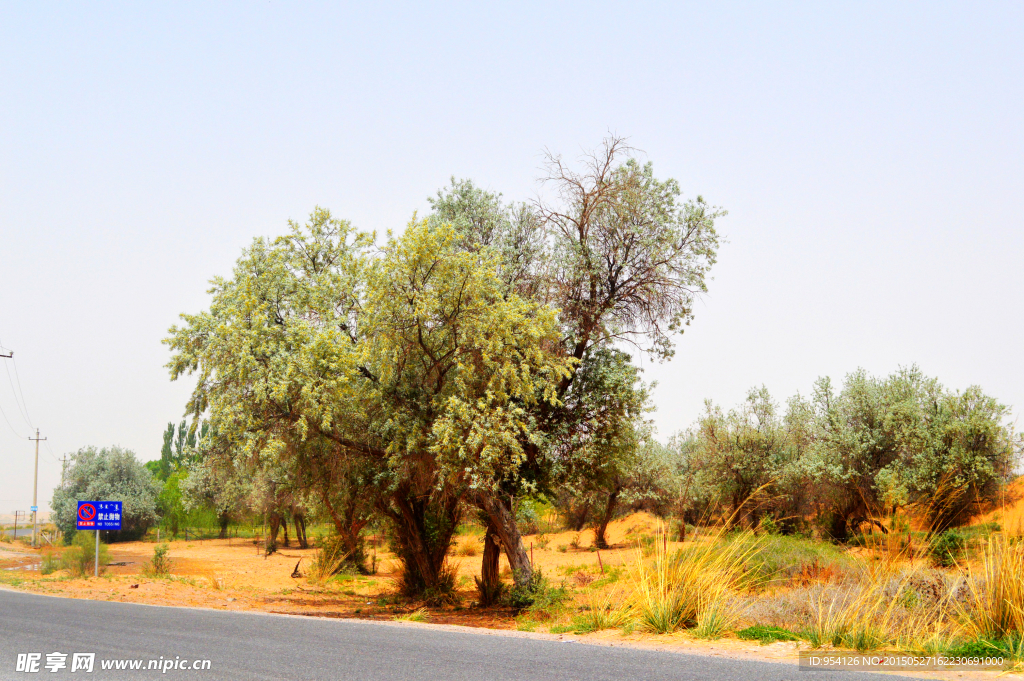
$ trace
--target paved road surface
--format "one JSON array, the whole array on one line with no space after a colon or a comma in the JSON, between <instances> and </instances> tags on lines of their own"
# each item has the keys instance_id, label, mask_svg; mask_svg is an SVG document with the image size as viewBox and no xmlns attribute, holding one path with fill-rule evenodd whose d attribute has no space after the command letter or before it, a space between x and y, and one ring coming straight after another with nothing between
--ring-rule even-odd
<instances>
[{"instance_id":1,"label":"paved road surface","mask_svg":"<svg viewBox=\"0 0 1024 681\"><path fill-rule=\"evenodd\" d=\"M22 537L31 536L32 532L31 526L27 527L19 527L16 532L16 537ZM12 528L3 531L4 534L8 536L15 536L15 530Z\"/></svg>"},{"instance_id":2,"label":"paved road surface","mask_svg":"<svg viewBox=\"0 0 1024 681\"><path fill-rule=\"evenodd\" d=\"M291 617L56 598L0 590L0 679L63 678L132 680L137 679L255 679L440 681L537 680L681 681L710 680L887 681L898 677L847 672L831 674L799 671L795 665L740 661L618 647L612 648L554 641L345 620ZM73 658L68 654L66 668L55 673L46 670L47 653L95 652L94 673L70 672ZM162 658L209 659L212 667L206 671L145 671L148 660ZM16 671L18 653L42 653L38 674ZM100 669L103 660L144 659L142 671Z\"/></svg>"}]
</instances>

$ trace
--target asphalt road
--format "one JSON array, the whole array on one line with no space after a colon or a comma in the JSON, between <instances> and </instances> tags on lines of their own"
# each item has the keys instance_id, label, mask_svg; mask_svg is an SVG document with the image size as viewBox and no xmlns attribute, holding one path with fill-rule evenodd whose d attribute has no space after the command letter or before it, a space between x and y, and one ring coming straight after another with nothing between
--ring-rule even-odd
<instances>
[{"instance_id":1,"label":"asphalt road","mask_svg":"<svg viewBox=\"0 0 1024 681\"><path fill-rule=\"evenodd\" d=\"M3 533L8 536L17 537L22 537L31 536L32 532L31 526L27 527L19 527L16 531L16 536L13 528L4 530Z\"/></svg>"},{"instance_id":2,"label":"asphalt road","mask_svg":"<svg viewBox=\"0 0 1024 681\"><path fill-rule=\"evenodd\" d=\"M317 680L344 679L412 681L511 680L573 681L577 680L652 681L722 680L881 681L899 677L847 672L824 673L799 671L795 665L742 661L618 647L613 647L357 621L280 616L56 598L0 590L0 679L59 678L102 679L286 679ZM145 670L149 660L211 660L208 671ZM102 662L120 659L142 660L143 670L102 670ZM71 670L75 652L95 653L93 673ZM17 671L18 654L40 653L38 673ZM48 653L66 653L65 668L52 673L45 667Z\"/></svg>"}]
</instances>

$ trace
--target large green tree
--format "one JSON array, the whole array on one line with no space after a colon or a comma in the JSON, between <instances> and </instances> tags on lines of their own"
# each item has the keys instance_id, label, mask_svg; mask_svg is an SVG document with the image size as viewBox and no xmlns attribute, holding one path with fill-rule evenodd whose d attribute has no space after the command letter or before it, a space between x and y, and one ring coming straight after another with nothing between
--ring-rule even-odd
<instances>
[{"instance_id":1,"label":"large green tree","mask_svg":"<svg viewBox=\"0 0 1024 681\"><path fill-rule=\"evenodd\" d=\"M370 239L319 209L304 228L294 224L291 235L271 243L258 239L240 260L232 280L216 280L210 312L185 317L186 326L172 329L172 377L197 370L199 378L190 408L198 415L208 410L221 450L258 466L278 465L292 471L309 438L324 438L369 463L375 477L365 493L376 496L378 511L391 519L411 588L425 593L438 588L444 558L467 496L484 493L517 472L524 442L534 440L530 405L552 399L571 362L551 351L557 340L557 316L552 308L507 292L498 275L498 257L490 250L474 252L462 248L452 227L426 222L412 222L400 237L390 237L378 256L369 252Z\"/></svg>"},{"instance_id":2,"label":"large green tree","mask_svg":"<svg viewBox=\"0 0 1024 681\"><path fill-rule=\"evenodd\" d=\"M390 237L381 251L373 251L373 238L317 209L307 226L292 225L292 234L274 241L256 240L239 261L232 278L215 280L210 311L184 317L186 325L171 330L172 377L197 371L199 381L189 408L196 415L208 412L224 451L255 469L277 464L292 469L309 437L328 439L372 472L377 511L391 519L409 575L418 589L433 589L464 502L477 506L506 553L518 584L532 584L532 570L515 521L515 498L549 487L565 456L551 442L574 427L572 411L562 408L579 366L589 352L629 342L664 359L673 353L672 335L690 322L693 300L706 289L705 276L715 260L718 240L713 221L721 214L701 200L681 203L676 182L654 178L652 166L637 163L622 140L612 139L576 173L555 156L548 158L553 201L510 205L467 182L455 182L436 196L428 220L410 223L401 237Z\"/></svg>"},{"instance_id":3,"label":"large green tree","mask_svg":"<svg viewBox=\"0 0 1024 681\"><path fill-rule=\"evenodd\" d=\"M551 491L556 471L582 467L565 458L578 454L587 459L592 451L553 446L567 434L587 427L578 417L587 410L566 409L567 395L589 353L628 344L664 360L674 354L674 335L683 331L693 318L693 303L706 289L708 272L716 260L719 238L714 222L725 213L708 205L701 197L683 202L676 181L656 179L651 163L640 165L623 139L612 137L598 151L584 156L580 170L557 155L547 155L544 181L550 195L530 205L501 203L500 196L483 191L468 181L454 182L432 201L434 220L455 226L463 247L472 251L488 248L499 253L500 277L510 291L547 303L558 310L558 352L577 360L557 386L554 400L540 400L532 410L540 436L523 443L524 456L515 475L504 476L501 485L475 499L489 521L488 536L499 536L518 584L528 584L533 572L515 528L514 499L539 490ZM496 561L496 553L485 551L485 557Z\"/></svg>"}]
</instances>

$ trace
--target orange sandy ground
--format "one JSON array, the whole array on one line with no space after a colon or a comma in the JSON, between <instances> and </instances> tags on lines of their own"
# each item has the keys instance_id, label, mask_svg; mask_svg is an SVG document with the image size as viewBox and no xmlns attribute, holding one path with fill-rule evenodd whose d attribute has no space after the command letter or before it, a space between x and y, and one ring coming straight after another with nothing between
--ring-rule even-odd
<instances>
[{"instance_id":1,"label":"orange sandy ground","mask_svg":"<svg viewBox=\"0 0 1024 681\"><path fill-rule=\"evenodd\" d=\"M995 509L975 519L971 524L977 524L995 521L999 523L1006 534L1017 536L1024 536L1024 476L1021 476L1005 487L1002 494L999 506Z\"/></svg>"},{"instance_id":2,"label":"orange sandy ground","mask_svg":"<svg viewBox=\"0 0 1024 681\"><path fill-rule=\"evenodd\" d=\"M314 549L300 549L294 544L266 558L250 540L170 541L171 576L157 579L143 575L143 567L153 556L154 543L136 542L109 545L109 562L127 564L109 566L99 578L71 578L63 570L44 577L38 568L42 552L16 544L0 544L0 583L37 593L76 598L232 610L392 621L418 606L394 597L395 558L377 547L378 574L331 580L321 587L291 576L297 562L301 572L313 557ZM624 568L635 560L637 535L657 533L660 521L646 514L636 514L612 523L608 530L609 550L592 551L593 531L566 532L524 537L536 564L553 583L565 582L577 600L581 599L579 588L617 568ZM799 644L782 642L766 646L730 638L711 642L695 640L684 632L670 635L624 634L614 629L585 635L546 635L551 623L538 623L534 633L518 632L514 635L550 637L603 645L628 645L738 658L795 662ZM431 625L455 625L513 631L520 625L509 609L473 607L476 594L473 577L479 575L481 544L480 537L460 537L450 559L458 566L460 606L428 609ZM994 679L995 672L939 672L917 675L925 678ZM467 545L474 545L476 555L464 555ZM503 576L509 576L507 561L502 556ZM622 589L625 576L608 589ZM405 626L424 626L414 622L400 622ZM668 541L669 550L682 545ZM580 548L570 547L575 539Z\"/></svg>"}]
</instances>

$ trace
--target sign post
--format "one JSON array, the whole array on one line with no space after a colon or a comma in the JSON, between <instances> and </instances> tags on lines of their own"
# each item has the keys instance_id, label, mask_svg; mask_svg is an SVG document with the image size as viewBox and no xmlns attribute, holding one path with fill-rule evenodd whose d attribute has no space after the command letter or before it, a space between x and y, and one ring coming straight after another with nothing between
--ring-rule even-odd
<instances>
[{"instance_id":1,"label":"sign post","mask_svg":"<svg viewBox=\"0 0 1024 681\"><path fill-rule=\"evenodd\" d=\"M95 552L95 576L98 577L99 557L99 530L121 530L122 501L78 501L76 525L76 530L94 530L96 543Z\"/></svg>"}]
</instances>

